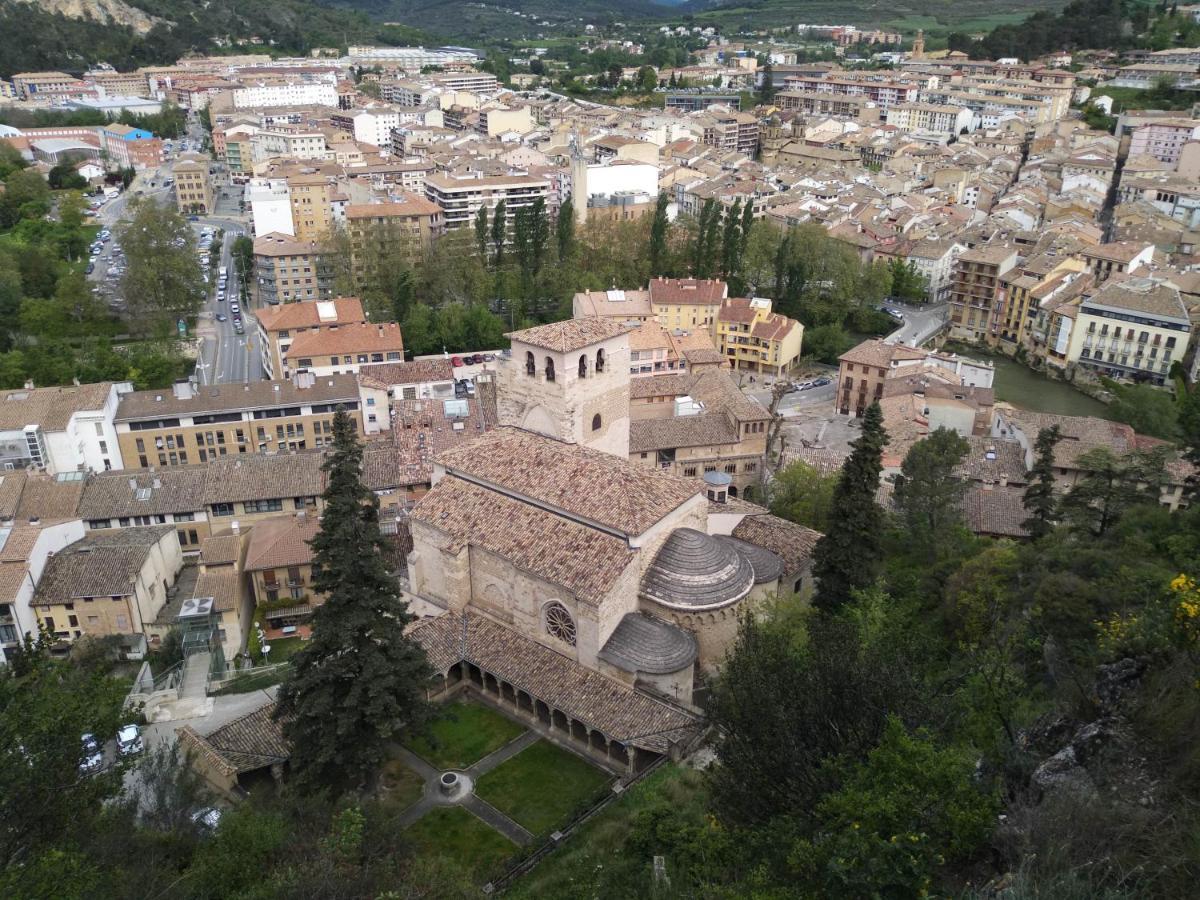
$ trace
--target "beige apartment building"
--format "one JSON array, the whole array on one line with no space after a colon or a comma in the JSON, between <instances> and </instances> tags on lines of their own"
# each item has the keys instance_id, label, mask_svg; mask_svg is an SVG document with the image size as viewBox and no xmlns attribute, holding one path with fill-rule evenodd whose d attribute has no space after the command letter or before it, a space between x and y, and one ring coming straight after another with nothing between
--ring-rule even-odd
<instances>
[{"instance_id":1,"label":"beige apartment building","mask_svg":"<svg viewBox=\"0 0 1200 900\"><path fill-rule=\"evenodd\" d=\"M266 381L208 386L199 391L190 381L179 382L171 389L133 392L123 395L115 420L119 443L130 466L184 466L238 454L273 453L321 447L332 440L332 418L339 407L353 413L361 431L357 382L352 375L310 377L287 381Z\"/></svg>"},{"instance_id":2,"label":"beige apartment building","mask_svg":"<svg viewBox=\"0 0 1200 900\"><path fill-rule=\"evenodd\" d=\"M360 323L322 332L312 331L296 335L288 351L283 354L283 376L295 379L302 373L323 377L343 373L357 374L363 365L403 361L404 351L400 325L396 323Z\"/></svg>"},{"instance_id":3,"label":"beige apartment building","mask_svg":"<svg viewBox=\"0 0 1200 900\"><path fill-rule=\"evenodd\" d=\"M1015 266L1018 260L1017 250L1012 246L1000 244L982 246L964 252L957 258L952 277L950 303L950 338L974 341L998 340L1000 321L998 305L1002 276Z\"/></svg>"},{"instance_id":4,"label":"beige apartment building","mask_svg":"<svg viewBox=\"0 0 1200 900\"><path fill-rule=\"evenodd\" d=\"M425 186L426 198L441 210L445 230L452 230L472 226L480 208L487 208L490 217L500 202L505 201L508 222L512 223L517 210L534 204L539 198L550 206L551 184L543 178L525 175L492 176L477 178L457 178L438 173L427 176Z\"/></svg>"},{"instance_id":5,"label":"beige apartment building","mask_svg":"<svg viewBox=\"0 0 1200 900\"><path fill-rule=\"evenodd\" d=\"M271 378L282 377L283 359L295 338L301 334L331 331L345 326L364 323L366 319L360 299L353 297L341 297L330 300L298 302L255 310L264 372Z\"/></svg>"},{"instance_id":6,"label":"beige apartment building","mask_svg":"<svg viewBox=\"0 0 1200 900\"><path fill-rule=\"evenodd\" d=\"M345 209L346 225L350 242L351 260L356 279L365 277L373 261L398 253L416 258L424 252L444 230L442 210L437 204L413 195L402 195L400 199L382 203L350 204Z\"/></svg>"},{"instance_id":7,"label":"beige apartment building","mask_svg":"<svg viewBox=\"0 0 1200 900\"><path fill-rule=\"evenodd\" d=\"M56 640L56 646L64 649L79 638L144 634L148 625L154 621L167 601L168 592L182 566L182 553L173 527L164 525L91 533L48 558L31 603L39 619Z\"/></svg>"},{"instance_id":8,"label":"beige apartment building","mask_svg":"<svg viewBox=\"0 0 1200 900\"><path fill-rule=\"evenodd\" d=\"M283 233L273 232L254 239L255 285L260 302L269 306L325 299L331 296L333 279L330 266L323 261L320 245L316 242L301 241Z\"/></svg>"},{"instance_id":9,"label":"beige apartment building","mask_svg":"<svg viewBox=\"0 0 1200 900\"><path fill-rule=\"evenodd\" d=\"M308 623L315 609L325 598L312 589L313 554L310 543L319 531L320 522L317 516L298 513L290 516L277 516L259 521L251 528L247 541L245 572L249 577L254 604L267 607L264 616L270 628L281 628Z\"/></svg>"},{"instance_id":10,"label":"beige apartment building","mask_svg":"<svg viewBox=\"0 0 1200 900\"><path fill-rule=\"evenodd\" d=\"M176 163L173 169L175 196L178 210L185 214L207 215L213 209L213 194L211 182L206 164L192 159L186 159Z\"/></svg>"},{"instance_id":11,"label":"beige apartment building","mask_svg":"<svg viewBox=\"0 0 1200 900\"><path fill-rule=\"evenodd\" d=\"M333 199L337 189L336 183L324 174L312 173L292 175L287 180L292 211L292 219L296 240L303 242L316 242L326 239L333 227Z\"/></svg>"}]
</instances>

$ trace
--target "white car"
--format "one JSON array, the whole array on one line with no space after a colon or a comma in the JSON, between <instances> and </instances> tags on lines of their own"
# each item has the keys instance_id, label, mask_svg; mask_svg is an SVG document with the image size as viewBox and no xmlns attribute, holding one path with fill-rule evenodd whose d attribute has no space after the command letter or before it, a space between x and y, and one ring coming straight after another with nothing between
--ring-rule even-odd
<instances>
[{"instance_id":1,"label":"white car","mask_svg":"<svg viewBox=\"0 0 1200 900\"><path fill-rule=\"evenodd\" d=\"M133 724L128 724L121 727L117 734L117 742L119 751L122 756L135 755L143 751L143 743L139 725Z\"/></svg>"},{"instance_id":2,"label":"white car","mask_svg":"<svg viewBox=\"0 0 1200 900\"><path fill-rule=\"evenodd\" d=\"M79 770L81 774L89 774L99 771L103 763L103 751L93 735L89 733L81 736L82 754Z\"/></svg>"}]
</instances>

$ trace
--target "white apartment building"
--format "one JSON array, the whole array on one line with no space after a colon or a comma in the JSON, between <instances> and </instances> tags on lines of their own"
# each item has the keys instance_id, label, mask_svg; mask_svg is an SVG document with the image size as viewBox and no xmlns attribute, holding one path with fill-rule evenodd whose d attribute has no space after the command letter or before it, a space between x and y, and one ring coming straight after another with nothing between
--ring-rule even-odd
<instances>
[{"instance_id":1,"label":"white apartment building","mask_svg":"<svg viewBox=\"0 0 1200 900\"><path fill-rule=\"evenodd\" d=\"M124 469L114 421L121 395L133 390L131 383L102 382L82 385L39 388L30 387L0 392L0 471L30 468L43 470L53 474Z\"/></svg>"},{"instance_id":2,"label":"white apartment building","mask_svg":"<svg viewBox=\"0 0 1200 900\"><path fill-rule=\"evenodd\" d=\"M286 178L252 178L245 187L243 199L251 213L254 237L275 233L295 236L290 190Z\"/></svg>"},{"instance_id":3,"label":"white apartment building","mask_svg":"<svg viewBox=\"0 0 1200 900\"><path fill-rule=\"evenodd\" d=\"M250 137L253 161L257 163L278 157L297 159L324 159L329 154L324 134L318 131L262 130Z\"/></svg>"},{"instance_id":4,"label":"white apartment building","mask_svg":"<svg viewBox=\"0 0 1200 900\"><path fill-rule=\"evenodd\" d=\"M532 205L540 198L551 207L551 183L543 178L526 175L517 175L464 178L455 178L443 173L428 175L425 184L425 197L442 209L444 226L448 230L472 226L480 208L487 207L490 216L503 199L510 227L517 209Z\"/></svg>"},{"instance_id":5,"label":"white apartment building","mask_svg":"<svg viewBox=\"0 0 1200 900\"><path fill-rule=\"evenodd\" d=\"M887 124L908 132L920 130L956 137L963 132L971 129L974 119L972 111L966 107L928 103L901 103L889 107L887 111Z\"/></svg>"},{"instance_id":6,"label":"white apartment building","mask_svg":"<svg viewBox=\"0 0 1200 900\"><path fill-rule=\"evenodd\" d=\"M240 109L299 106L321 106L338 107L337 86L328 83L310 82L265 83L247 84L233 90L233 99L235 108Z\"/></svg>"},{"instance_id":7,"label":"white apartment building","mask_svg":"<svg viewBox=\"0 0 1200 900\"><path fill-rule=\"evenodd\" d=\"M357 112L352 116L354 140L373 145L386 153L391 151L391 131L402 123L400 114L394 110L372 109Z\"/></svg>"},{"instance_id":8,"label":"white apartment building","mask_svg":"<svg viewBox=\"0 0 1200 900\"><path fill-rule=\"evenodd\" d=\"M451 64L474 64L480 61L480 57L472 51L464 48L447 47L439 48L409 47L387 47L356 45L349 47L345 61L352 65L380 65L396 67L417 72L428 66L445 66Z\"/></svg>"},{"instance_id":9,"label":"white apartment building","mask_svg":"<svg viewBox=\"0 0 1200 900\"><path fill-rule=\"evenodd\" d=\"M1177 166L1184 146L1188 142L1200 140L1200 121L1180 117L1151 120L1134 128L1130 138L1129 156L1148 155L1173 167Z\"/></svg>"},{"instance_id":10,"label":"white apartment building","mask_svg":"<svg viewBox=\"0 0 1200 900\"><path fill-rule=\"evenodd\" d=\"M910 250L907 261L911 263L927 284L927 297L930 301L937 302L948 300L955 261L959 255L966 250L967 246L952 240L940 241L929 239L920 241Z\"/></svg>"},{"instance_id":11,"label":"white apartment building","mask_svg":"<svg viewBox=\"0 0 1200 900\"><path fill-rule=\"evenodd\" d=\"M15 588L0 600L0 664L7 663L9 655L17 649L26 633L36 635L38 631L38 618L30 605L48 560L68 546L82 539L85 534L83 522L77 518L67 521L43 525L38 524L22 525L0 524L0 571L4 576L4 584L15 584ZM18 535L18 540L13 540L14 531L25 530L37 532L30 545L25 535ZM0 473L0 483L4 476Z\"/></svg>"}]
</instances>

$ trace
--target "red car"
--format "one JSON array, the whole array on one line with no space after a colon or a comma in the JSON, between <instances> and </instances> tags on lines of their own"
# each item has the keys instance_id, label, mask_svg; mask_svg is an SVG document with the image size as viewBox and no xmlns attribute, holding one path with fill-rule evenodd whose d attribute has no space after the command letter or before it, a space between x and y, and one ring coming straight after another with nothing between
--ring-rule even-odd
<instances>
[{"instance_id":1,"label":"red car","mask_svg":"<svg viewBox=\"0 0 1200 900\"><path fill-rule=\"evenodd\" d=\"M451 359L451 363L453 367L460 367L464 365L463 360L458 356L452 356Z\"/></svg>"}]
</instances>

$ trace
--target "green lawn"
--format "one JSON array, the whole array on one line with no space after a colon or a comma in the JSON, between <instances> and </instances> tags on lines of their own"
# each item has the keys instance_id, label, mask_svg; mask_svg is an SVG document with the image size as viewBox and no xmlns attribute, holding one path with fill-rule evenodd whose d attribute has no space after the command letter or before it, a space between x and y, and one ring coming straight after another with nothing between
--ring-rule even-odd
<instances>
[{"instance_id":1,"label":"green lawn","mask_svg":"<svg viewBox=\"0 0 1200 900\"><path fill-rule=\"evenodd\" d=\"M268 639L266 643L271 648L265 663L277 663L286 661L300 650L306 641L298 636L278 639Z\"/></svg>"},{"instance_id":2,"label":"green lawn","mask_svg":"<svg viewBox=\"0 0 1200 900\"><path fill-rule=\"evenodd\" d=\"M439 770L464 769L520 736L526 728L487 708L474 702L461 701L445 706L443 716L431 726L429 735L409 742L410 749Z\"/></svg>"},{"instance_id":3,"label":"green lawn","mask_svg":"<svg viewBox=\"0 0 1200 900\"><path fill-rule=\"evenodd\" d=\"M517 850L517 846L461 806L433 808L404 832L412 842L417 853L446 858L455 862L468 872L473 881L482 882L497 874L502 863Z\"/></svg>"},{"instance_id":4,"label":"green lawn","mask_svg":"<svg viewBox=\"0 0 1200 900\"><path fill-rule=\"evenodd\" d=\"M651 852L635 853L629 851L628 844L633 835L643 838L651 822L663 817L669 809L672 824L683 823L696 828L708 828L707 801L701 773L669 764L628 791L585 824L563 844L507 890L505 896L514 900L540 900L551 897L633 897L645 895L651 876ZM677 874L674 855L667 851L668 872ZM675 893L664 896L688 896L685 879Z\"/></svg>"},{"instance_id":5,"label":"green lawn","mask_svg":"<svg viewBox=\"0 0 1200 900\"><path fill-rule=\"evenodd\" d=\"M577 756L542 739L478 780L474 788L477 795L509 816L535 835L546 834L565 824L569 817L601 792L611 780L611 776Z\"/></svg>"},{"instance_id":6,"label":"green lawn","mask_svg":"<svg viewBox=\"0 0 1200 900\"><path fill-rule=\"evenodd\" d=\"M399 759L391 759L383 765L380 777L380 789L383 801L399 811L407 808L420 799L423 794L424 783L422 778Z\"/></svg>"},{"instance_id":7,"label":"green lawn","mask_svg":"<svg viewBox=\"0 0 1200 900\"><path fill-rule=\"evenodd\" d=\"M270 671L240 676L216 692L215 695L222 695L247 693L273 686L281 683L290 671L290 667L283 667Z\"/></svg>"}]
</instances>

